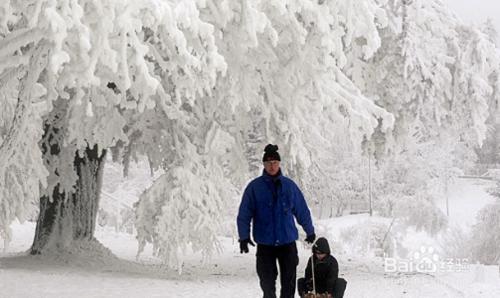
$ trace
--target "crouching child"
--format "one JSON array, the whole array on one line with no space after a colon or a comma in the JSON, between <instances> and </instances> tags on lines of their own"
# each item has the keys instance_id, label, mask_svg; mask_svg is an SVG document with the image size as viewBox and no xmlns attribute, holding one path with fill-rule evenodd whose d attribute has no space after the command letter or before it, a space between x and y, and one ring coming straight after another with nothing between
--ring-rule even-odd
<instances>
[{"instance_id":1,"label":"crouching child","mask_svg":"<svg viewBox=\"0 0 500 298\"><path fill-rule=\"evenodd\" d=\"M331 254L327 238L321 237L314 243L312 248L313 256L309 258L305 272L305 277L298 279L298 290L300 297L308 297L307 294L313 292L313 267L314 269L314 281L315 293L320 294L315 297L341 298L343 297L347 283L345 279L338 277L339 268L337 260Z\"/></svg>"}]
</instances>

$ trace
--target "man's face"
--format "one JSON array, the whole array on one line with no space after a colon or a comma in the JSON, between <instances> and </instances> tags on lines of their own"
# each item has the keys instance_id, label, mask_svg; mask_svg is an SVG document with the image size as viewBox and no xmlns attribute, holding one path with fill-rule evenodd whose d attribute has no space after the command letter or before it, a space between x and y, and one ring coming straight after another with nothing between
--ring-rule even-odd
<instances>
[{"instance_id":1,"label":"man's face","mask_svg":"<svg viewBox=\"0 0 500 298\"><path fill-rule=\"evenodd\" d=\"M265 171L270 175L272 176L276 175L279 171L280 167L280 161L276 160L271 160L269 161L265 161L264 164Z\"/></svg>"}]
</instances>

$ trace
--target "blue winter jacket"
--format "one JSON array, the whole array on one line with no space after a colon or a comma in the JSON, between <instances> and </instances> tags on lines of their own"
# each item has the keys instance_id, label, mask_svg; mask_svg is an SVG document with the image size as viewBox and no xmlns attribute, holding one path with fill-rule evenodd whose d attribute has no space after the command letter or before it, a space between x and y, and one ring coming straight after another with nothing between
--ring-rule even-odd
<instances>
[{"instance_id":1,"label":"blue winter jacket","mask_svg":"<svg viewBox=\"0 0 500 298\"><path fill-rule=\"evenodd\" d=\"M290 179L281 175L281 170L277 177L273 177L267 174L264 169L263 175L255 179L249 183L244 192L237 218L238 233L240 239L250 239L250 225L252 221L253 228L253 240L259 244L276 246L292 243L298 239L298 231L295 224L294 217L303 228L307 235L314 233L314 228L312 222L311 215L302 193L296 184Z\"/></svg>"}]
</instances>

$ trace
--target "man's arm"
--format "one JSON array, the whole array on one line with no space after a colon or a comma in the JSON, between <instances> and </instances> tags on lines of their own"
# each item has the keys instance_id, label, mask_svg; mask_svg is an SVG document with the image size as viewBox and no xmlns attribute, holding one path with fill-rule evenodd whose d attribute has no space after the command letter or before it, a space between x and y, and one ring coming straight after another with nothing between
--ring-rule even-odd
<instances>
[{"instance_id":1,"label":"man's arm","mask_svg":"<svg viewBox=\"0 0 500 298\"><path fill-rule=\"evenodd\" d=\"M307 236L314 234L314 228L311 217L310 211L308 207L304 197L301 191L298 186L294 184L295 192L294 190L295 196L295 207L293 211L298 223L302 226Z\"/></svg>"},{"instance_id":2,"label":"man's arm","mask_svg":"<svg viewBox=\"0 0 500 298\"><path fill-rule=\"evenodd\" d=\"M250 239L250 224L254 214L254 204L253 193L251 189L250 184L245 190L239 207L239 211L237 217L237 224L239 239L241 240Z\"/></svg>"}]
</instances>

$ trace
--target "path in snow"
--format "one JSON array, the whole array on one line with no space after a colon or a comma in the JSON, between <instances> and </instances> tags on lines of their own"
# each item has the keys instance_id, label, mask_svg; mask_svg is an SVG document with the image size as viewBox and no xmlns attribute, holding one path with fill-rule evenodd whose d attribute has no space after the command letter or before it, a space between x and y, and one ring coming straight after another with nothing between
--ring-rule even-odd
<instances>
[{"instance_id":1,"label":"path in snow","mask_svg":"<svg viewBox=\"0 0 500 298\"><path fill-rule=\"evenodd\" d=\"M141 260L148 265L134 263L136 242L131 234L117 234L111 229L99 229L97 235L104 244L115 252L120 259L100 259L94 256L84 256L69 262L65 260L46 260L31 256L13 256L13 251L23 251L28 248L31 238L26 233L24 244L18 237L10 249L10 257L0 258L0 297L158 297L235 297L261 297L255 270L255 258L253 254L242 255L237 251L238 245L229 238L221 238L225 252L205 265L201 265L195 258L187 261L182 275L162 267L152 255L145 255ZM423 274L385 274L382 261L376 259L360 260L351 260L338 256L342 274L348 281L348 288L345 297L365 298L388 297L486 297L500 297L500 288L494 289L490 286L483 285L483 293L459 290L435 277ZM300 261L299 268L299 276L303 273L309 250L299 244ZM34 228L31 223L13 228L26 232Z\"/></svg>"},{"instance_id":2,"label":"path in snow","mask_svg":"<svg viewBox=\"0 0 500 298\"><path fill-rule=\"evenodd\" d=\"M497 182L480 179L473 179L459 178L449 187L449 220L452 225L457 225L463 228L470 228L476 221L476 216L479 210L483 208L486 205L495 201L495 198L487 193L486 189L494 187ZM436 203L446 215L446 198L442 198Z\"/></svg>"},{"instance_id":3,"label":"path in snow","mask_svg":"<svg viewBox=\"0 0 500 298\"><path fill-rule=\"evenodd\" d=\"M146 250L139 263L135 262L137 243L132 235L117 232L108 228L97 228L96 237L120 259L88 255L84 256L47 260L21 253L28 250L34 235L34 223L13 224L14 238L6 254L0 253L0 298L35 297L121 297L232 297L236 296L244 298L262 297L255 271L255 249L251 248L251 254L241 255L238 250L238 244L232 238L221 238L224 252L203 266L196 257L186 260L182 276L161 266L159 260L152 256L150 249ZM500 278L497 273L499 267L484 267L472 268L467 272L432 275L422 274L385 273L382 259L350 259L346 256L338 256L341 275L349 281L345 298L406 297L410 298L443 297L500 297ZM462 181L455 186L450 196L451 220L459 223L461 218L468 223L473 222L477 211L493 199L484 192L487 182L475 182L471 183ZM300 263L297 274L302 275L310 251L299 242ZM358 218L350 217L335 219L327 225L341 226L363 218L361 214Z\"/></svg>"}]
</instances>

